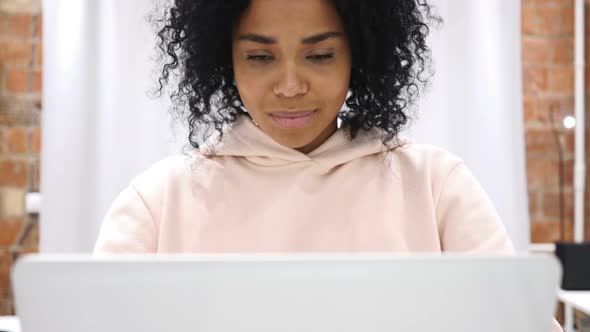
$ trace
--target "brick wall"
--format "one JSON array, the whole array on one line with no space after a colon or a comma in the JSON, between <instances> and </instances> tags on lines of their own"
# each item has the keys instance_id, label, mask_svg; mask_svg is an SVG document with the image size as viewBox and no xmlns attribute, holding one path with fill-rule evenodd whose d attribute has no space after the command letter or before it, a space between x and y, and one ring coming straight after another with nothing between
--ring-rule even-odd
<instances>
[{"instance_id":1,"label":"brick wall","mask_svg":"<svg viewBox=\"0 0 590 332\"><path fill-rule=\"evenodd\" d=\"M42 79L42 46L41 39L42 31L41 0L0 0L0 315L12 314L12 301L9 292L8 272L14 257L23 252L34 252L38 250L38 228L34 227L29 233L23 233L25 224L35 220L25 214L24 196L27 191L39 191L40 130L41 89ZM21 237L24 246L15 246Z\"/></svg>"},{"instance_id":2,"label":"brick wall","mask_svg":"<svg viewBox=\"0 0 590 332\"><path fill-rule=\"evenodd\" d=\"M522 21L523 102L525 124L527 175L531 222L531 234L533 242L551 242L559 239L560 231L559 176L559 167L558 146L552 129L556 126L562 127L561 120L565 114L574 115L574 0L522 0ZM573 200L574 130L562 131L565 173L564 179L565 203L565 239L573 239ZM586 9L586 64L590 59L589 51L590 18ZM586 202L586 238L590 238L590 208ZM590 79L586 74L586 100L589 104ZM550 116L554 109L555 120ZM586 121L590 117L587 110Z\"/></svg>"}]
</instances>

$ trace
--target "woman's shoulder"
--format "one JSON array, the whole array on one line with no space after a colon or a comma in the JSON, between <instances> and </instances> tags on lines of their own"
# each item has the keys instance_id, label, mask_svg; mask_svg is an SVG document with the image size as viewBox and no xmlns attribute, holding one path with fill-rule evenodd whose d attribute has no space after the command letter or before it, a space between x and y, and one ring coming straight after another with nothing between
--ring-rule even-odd
<instances>
[{"instance_id":1,"label":"woman's shoulder","mask_svg":"<svg viewBox=\"0 0 590 332\"><path fill-rule=\"evenodd\" d=\"M136 190L141 191L157 190L160 191L164 188L174 184L186 182L192 176L205 168L209 168L213 166L215 162L197 151L185 154L168 156L156 162L137 175L132 179L131 184Z\"/></svg>"},{"instance_id":2,"label":"woman's shoulder","mask_svg":"<svg viewBox=\"0 0 590 332\"><path fill-rule=\"evenodd\" d=\"M464 161L460 157L449 151L441 147L429 144L423 144L414 142L408 139L403 139L390 155L391 162L397 165L406 172L413 171L421 175L430 175L431 177L444 178L459 166L464 165Z\"/></svg>"}]
</instances>

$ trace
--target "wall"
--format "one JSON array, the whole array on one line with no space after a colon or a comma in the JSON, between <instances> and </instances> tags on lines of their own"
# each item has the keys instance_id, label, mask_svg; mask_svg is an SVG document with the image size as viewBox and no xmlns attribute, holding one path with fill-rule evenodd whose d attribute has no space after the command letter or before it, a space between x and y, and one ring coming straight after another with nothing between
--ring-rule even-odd
<instances>
[{"instance_id":1,"label":"wall","mask_svg":"<svg viewBox=\"0 0 590 332\"><path fill-rule=\"evenodd\" d=\"M539 243L556 241L560 238L559 181L558 174L559 170L558 145L552 130L552 126L561 126L561 120L564 115L574 113L574 0L522 0L522 22L523 100L525 127L527 175L531 222L531 237L533 242ZM573 239L573 201L574 130L564 132L565 200L565 239ZM590 204L586 203L586 238L590 238ZM586 37L589 37L590 17L586 9ZM586 63L589 61L590 44L586 38ZM590 90L589 76L586 75L586 96ZM551 108L555 109L555 122L551 118ZM590 117L587 110L586 121ZM588 142L585 147L590 151ZM587 95L586 100L590 102Z\"/></svg>"},{"instance_id":2,"label":"wall","mask_svg":"<svg viewBox=\"0 0 590 332\"><path fill-rule=\"evenodd\" d=\"M40 114L42 98L42 20L40 0L0 0L0 315L10 314L12 310L12 302L8 293L8 271L14 257L20 253L37 251L38 243L38 227L33 227L29 233L24 233L26 223L35 220L25 214L25 192L39 191L40 133ZM20 237L23 241L23 246L15 246Z\"/></svg>"}]
</instances>

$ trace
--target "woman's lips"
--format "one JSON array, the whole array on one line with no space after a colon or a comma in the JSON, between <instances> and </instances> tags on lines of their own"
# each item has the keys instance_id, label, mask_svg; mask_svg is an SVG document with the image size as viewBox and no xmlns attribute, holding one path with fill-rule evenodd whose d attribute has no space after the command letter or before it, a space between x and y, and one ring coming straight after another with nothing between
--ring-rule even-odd
<instances>
[{"instance_id":1,"label":"woman's lips","mask_svg":"<svg viewBox=\"0 0 590 332\"><path fill-rule=\"evenodd\" d=\"M310 111L292 111L276 112L270 113L271 118L278 124L282 127L287 128L299 128L303 127L309 123L314 116L318 110L312 110Z\"/></svg>"}]
</instances>

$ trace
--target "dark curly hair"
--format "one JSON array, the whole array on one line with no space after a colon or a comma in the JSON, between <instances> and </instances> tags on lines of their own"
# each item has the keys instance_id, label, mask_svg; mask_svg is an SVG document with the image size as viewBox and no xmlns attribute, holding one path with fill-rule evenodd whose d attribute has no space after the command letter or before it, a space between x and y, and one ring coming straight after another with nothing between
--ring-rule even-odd
<instances>
[{"instance_id":1,"label":"dark curly hair","mask_svg":"<svg viewBox=\"0 0 590 332\"><path fill-rule=\"evenodd\" d=\"M422 88L426 87L431 74L431 52L425 41L430 31L429 24L443 21L432 12L432 7L424 0L332 0L341 19L348 38L352 57L351 77L348 96L338 116L350 129L350 135L353 139L360 130L382 129L385 134L382 143L386 144L396 137L409 120L409 107L418 97ZM158 95L169 86L174 112L189 124L189 143L196 149L216 131L222 137L224 125L232 123L240 116L246 114L235 83L231 54L232 34L242 14L250 4L250 0L174 0L165 10L165 14L157 20L159 41L158 46L161 51L163 67L160 73Z\"/></svg>"}]
</instances>

